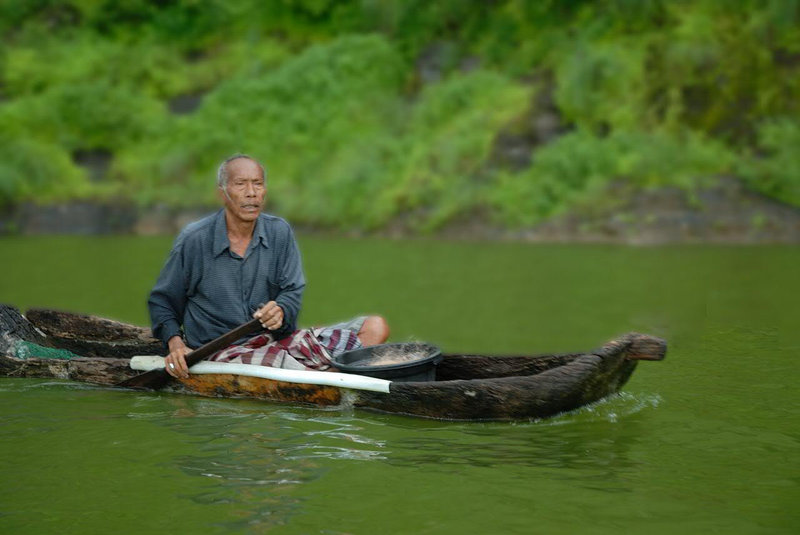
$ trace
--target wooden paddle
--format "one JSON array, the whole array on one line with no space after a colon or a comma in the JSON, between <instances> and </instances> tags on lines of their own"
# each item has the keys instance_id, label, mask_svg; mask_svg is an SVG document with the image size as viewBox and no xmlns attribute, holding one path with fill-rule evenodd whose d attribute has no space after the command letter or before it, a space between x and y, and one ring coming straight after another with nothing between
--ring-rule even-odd
<instances>
[{"instance_id":1,"label":"wooden paddle","mask_svg":"<svg viewBox=\"0 0 800 535\"><path fill-rule=\"evenodd\" d=\"M199 348L187 354L185 358L187 367L191 368L195 364L246 335L262 327L259 319L254 319L205 344ZM158 368L123 381L115 385L116 387L158 390L173 378L164 368Z\"/></svg>"}]
</instances>

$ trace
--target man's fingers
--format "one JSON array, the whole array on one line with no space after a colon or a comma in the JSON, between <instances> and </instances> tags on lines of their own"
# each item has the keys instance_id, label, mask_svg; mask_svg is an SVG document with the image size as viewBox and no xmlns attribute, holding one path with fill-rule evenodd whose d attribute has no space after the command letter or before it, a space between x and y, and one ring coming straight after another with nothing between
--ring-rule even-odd
<instances>
[{"instance_id":1,"label":"man's fingers","mask_svg":"<svg viewBox=\"0 0 800 535\"><path fill-rule=\"evenodd\" d=\"M165 368L168 374L176 378L178 377L177 373L177 369L172 355L169 355L165 360Z\"/></svg>"},{"instance_id":2,"label":"man's fingers","mask_svg":"<svg viewBox=\"0 0 800 535\"><path fill-rule=\"evenodd\" d=\"M177 360L173 358L166 363L166 369L169 374L175 378L179 378L181 373Z\"/></svg>"},{"instance_id":3,"label":"man's fingers","mask_svg":"<svg viewBox=\"0 0 800 535\"><path fill-rule=\"evenodd\" d=\"M270 301L252 315L259 320L262 326L263 327L270 330L276 330L282 325L284 316L282 308L274 301Z\"/></svg>"},{"instance_id":4,"label":"man's fingers","mask_svg":"<svg viewBox=\"0 0 800 535\"><path fill-rule=\"evenodd\" d=\"M282 324L283 317L283 313L281 309L277 307L277 312L273 315L271 317L267 323L268 328L272 330L279 328Z\"/></svg>"},{"instance_id":5,"label":"man's fingers","mask_svg":"<svg viewBox=\"0 0 800 535\"><path fill-rule=\"evenodd\" d=\"M275 313L276 308L278 311L280 308L275 301L271 301L264 305L257 311L252 315L256 318L261 319L265 319L269 316Z\"/></svg>"},{"instance_id":6,"label":"man's fingers","mask_svg":"<svg viewBox=\"0 0 800 535\"><path fill-rule=\"evenodd\" d=\"M176 378L188 378L189 374L188 367L185 360L185 354L188 354L192 350L186 349L187 350L174 353L170 353L165 360L165 368L168 374Z\"/></svg>"},{"instance_id":7,"label":"man's fingers","mask_svg":"<svg viewBox=\"0 0 800 535\"><path fill-rule=\"evenodd\" d=\"M185 354L181 354L178 359L178 366L182 375L183 378L188 378L189 374L188 367L185 360Z\"/></svg>"}]
</instances>

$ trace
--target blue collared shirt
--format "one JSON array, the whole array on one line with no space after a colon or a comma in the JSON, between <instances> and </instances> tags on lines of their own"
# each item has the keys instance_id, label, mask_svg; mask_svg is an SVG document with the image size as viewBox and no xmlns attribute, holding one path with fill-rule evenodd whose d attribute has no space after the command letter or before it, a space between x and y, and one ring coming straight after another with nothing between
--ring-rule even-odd
<instances>
[{"instance_id":1,"label":"blue collared shirt","mask_svg":"<svg viewBox=\"0 0 800 535\"><path fill-rule=\"evenodd\" d=\"M284 219L261 213L256 223L252 238L243 258L230 249L224 209L214 214L188 225L178 236L148 300L153 334L166 344L171 337L182 334L188 346L195 349L252 319L252 313L269 301L274 300L284 311L283 327L273 333L279 338L295 330L305 284L300 255L291 227Z\"/></svg>"}]
</instances>

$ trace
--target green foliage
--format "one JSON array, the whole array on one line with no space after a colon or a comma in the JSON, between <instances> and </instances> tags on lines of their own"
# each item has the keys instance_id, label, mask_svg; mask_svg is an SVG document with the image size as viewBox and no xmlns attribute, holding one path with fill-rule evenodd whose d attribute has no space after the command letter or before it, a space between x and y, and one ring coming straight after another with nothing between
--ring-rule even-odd
<instances>
[{"instance_id":1,"label":"green foliage","mask_svg":"<svg viewBox=\"0 0 800 535\"><path fill-rule=\"evenodd\" d=\"M556 101L567 119L582 127L599 130L612 128L631 129L640 125L643 118L640 113L644 107L642 102L647 76L645 68L646 43L641 41L619 39L612 42L580 43L561 61L556 72Z\"/></svg>"},{"instance_id":2,"label":"green foliage","mask_svg":"<svg viewBox=\"0 0 800 535\"><path fill-rule=\"evenodd\" d=\"M328 160L343 146L369 132L395 98L402 81L403 68L399 58L384 39L374 36L344 37L325 45L316 45L278 68L260 76L240 76L229 79L207 96L201 108L194 115L172 122L159 135L121 154L116 170L117 176L129 182L145 201L161 196L179 203L213 202L214 190L210 186L218 161L235 152L252 153L267 162L270 177L277 177L275 183L286 190L276 197L290 214L322 209L331 186L320 179ZM140 183L142 177L149 177L144 187ZM318 198L320 206L308 206Z\"/></svg>"},{"instance_id":3,"label":"green foliage","mask_svg":"<svg viewBox=\"0 0 800 535\"><path fill-rule=\"evenodd\" d=\"M560 46L551 56L556 78L556 95L560 108L574 124L589 128L671 128L677 131L687 126L740 145L753 137L755 124L760 120L790 110L797 114L800 85L796 62L775 61L800 52L796 22L800 22L797 9L789 9L791 2L770 2L766 8L763 2L709 2L650 2L652 9L641 10L630 17L606 10L609 5L620 7L625 2L607 2L585 7L577 18L588 22L569 46Z\"/></svg>"},{"instance_id":4,"label":"green foliage","mask_svg":"<svg viewBox=\"0 0 800 535\"><path fill-rule=\"evenodd\" d=\"M23 137L30 137L58 145L67 150L101 148L113 149L142 139L153 131L153 127L164 115L162 104L127 87L110 85L106 80L79 84L64 84L38 95L18 99L0 108L0 121L10 125L10 129Z\"/></svg>"},{"instance_id":5,"label":"green foliage","mask_svg":"<svg viewBox=\"0 0 800 535\"><path fill-rule=\"evenodd\" d=\"M175 47L147 39L132 43L110 40L97 35L82 35L65 43L62 39L53 38L31 45L15 47L6 52L4 72L5 92L11 97L21 97L68 85L85 84L89 80L101 81L109 85L135 86L136 91L158 98L187 94L198 94L213 87L226 78L238 75L258 75L278 65L288 54L276 41L245 38L234 39L216 47L201 59L190 61Z\"/></svg>"},{"instance_id":6,"label":"green foliage","mask_svg":"<svg viewBox=\"0 0 800 535\"><path fill-rule=\"evenodd\" d=\"M603 138L583 130L566 135L536 152L531 166L521 173L500 173L491 198L497 216L502 222L514 226L533 225L573 205L599 195L611 181L622 178L640 188L674 185L690 190L702 184L701 178L728 173L736 161L735 155L723 145L690 132L681 137L663 133L645 134L630 132L619 132Z\"/></svg>"},{"instance_id":7,"label":"green foliage","mask_svg":"<svg viewBox=\"0 0 800 535\"><path fill-rule=\"evenodd\" d=\"M796 156L800 146L800 126L797 121L785 118L765 122L758 130L758 152L753 156L743 161L738 170L753 188L765 194L795 205L800 205L800 159Z\"/></svg>"},{"instance_id":8,"label":"green foliage","mask_svg":"<svg viewBox=\"0 0 800 535\"><path fill-rule=\"evenodd\" d=\"M401 143L402 149L395 171L384 178L388 185L375 204L385 218L410 212L417 215L411 226L426 229L433 228L462 213L466 213L479 204L485 191L487 167L494 141L502 128L527 110L531 96L531 90L495 73L476 71L429 87L423 92L410 120L408 129Z\"/></svg>"},{"instance_id":9,"label":"green foliage","mask_svg":"<svg viewBox=\"0 0 800 535\"><path fill-rule=\"evenodd\" d=\"M68 155L57 147L0 133L0 206L21 200L43 202L55 200L69 196L79 196L87 194L89 190L85 176L73 165Z\"/></svg>"},{"instance_id":10,"label":"green foliage","mask_svg":"<svg viewBox=\"0 0 800 535\"><path fill-rule=\"evenodd\" d=\"M494 2L335 0L35 0L0 2L0 203L118 194L143 204L195 205L215 202L212 176L219 161L234 152L248 152L268 163L271 207L300 224L374 229L395 222L423 232L481 211L508 225L533 224L601 194L610 180L626 180L638 187L670 185L692 191L708 176L736 172L753 188L786 202L800 204L797 146L800 127L800 8L796 0L598 0L499 0ZM113 154L111 170L103 183L90 183L72 158L76 150L103 149ZM533 154L529 169L507 170L495 151L509 135L522 137ZM542 113L555 114L569 133L557 138L537 133ZM202 96L202 105L188 116L168 113L173 97Z\"/></svg>"}]
</instances>

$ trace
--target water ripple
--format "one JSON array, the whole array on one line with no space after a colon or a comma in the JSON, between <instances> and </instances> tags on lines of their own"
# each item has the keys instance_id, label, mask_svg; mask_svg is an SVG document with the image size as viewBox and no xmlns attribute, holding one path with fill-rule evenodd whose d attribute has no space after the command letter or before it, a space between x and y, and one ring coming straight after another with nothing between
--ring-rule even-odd
<instances>
[{"instance_id":1,"label":"water ripple","mask_svg":"<svg viewBox=\"0 0 800 535\"><path fill-rule=\"evenodd\" d=\"M628 392L621 392L591 404L546 420L540 420L534 421L540 425L549 425L553 426L580 423L588 421L604 421L614 423L618 422L621 418L639 413L647 409L656 408L661 404L662 400L661 396L657 394L635 394Z\"/></svg>"}]
</instances>

